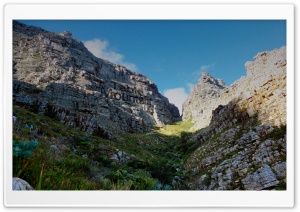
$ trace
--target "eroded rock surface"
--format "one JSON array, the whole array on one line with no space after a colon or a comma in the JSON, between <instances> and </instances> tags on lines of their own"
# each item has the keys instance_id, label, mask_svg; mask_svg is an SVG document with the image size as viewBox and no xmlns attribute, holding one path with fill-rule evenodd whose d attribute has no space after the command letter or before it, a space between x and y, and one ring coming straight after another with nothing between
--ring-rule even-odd
<instances>
[{"instance_id":1,"label":"eroded rock surface","mask_svg":"<svg viewBox=\"0 0 300 212\"><path fill-rule=\"evenodd\" d=\"M228 87L225 86L222 80L213 78L209 73L203 73L197 84L183 105L183 120L186 121L190 119L195 123L194 129L200 129L209 125L212 117L212 111L220 105L225 105L234 100L239 100L239 108L246 110L249 115L259 114L259 120L265 122L271 122L278 126L286 123L286 51L286 47L256 54L253 62L246 62L245 67L247 71L247 76L243 76Z\"/></svg>"},{"instance_id":2,"label":"eroded rock surface","mask_svg":"<svg viewBox=\"0 0 300 212\"><path fill-rule=\"evenodd\" d=\"M259 190L286 189L286 64L286 47L267 52L259 53L254 58L254 62L246 62L247 76L238 80L229 87L225 87L221 80L215 79L207 73L203 74L183 107L183 120L193 119L195 129L200 129L184 139L187 152L189 156L184 164L189 178L187 185L192 189L209 190Z\"/></svg>"},{"instance_id":3,"label":"eroded rock surface","mask_svg":"<svg viewBox=\"0 0 300 212\"><path fill-rule=\"evenodd\" d=\"M124 67L96 57L86 49L83 43L76 39L72 38L72 33L67 31L59 34L46 31L37 27L28 26L18 22L13 23L13 99L16 103L26 105L39 112L60 120L66 125L82 130L94 135L103 136L113 140L114 138L109 131L128 132L148 131L150 126L168 124L180 119L179 111L175 105L169 103L168 99L159 93L156 85L144 75L131 71Z\"/></svg>"}]
</instances>

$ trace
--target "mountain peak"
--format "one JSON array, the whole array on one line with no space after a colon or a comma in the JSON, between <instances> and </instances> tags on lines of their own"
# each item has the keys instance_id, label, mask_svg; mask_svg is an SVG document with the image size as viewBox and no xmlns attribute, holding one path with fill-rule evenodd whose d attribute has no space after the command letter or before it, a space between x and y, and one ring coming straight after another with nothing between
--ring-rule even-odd
<instances>
[{"instance_id":1,"label":"mountain peak","mask_svg":"<svg viewBox=\"0 0 300 212\"><path fill-rule=\"evenodd\" d=\"M209 73L207 72L202 72L202 74L198 81L198 85L204 84L208 84L215 85L220 88L222 89L225 88L225 84L223 80L215 78Z\"/></svg>"},{"instance_id":2,"label":"mountain peak","mask_svg":"<svg viewBox=\"0 0 300 212\"><path fill-rule=\"evenodd\" d=\"M246 62L245 66L247 71L247 75L234 82L231 86L225 88L225 83L220 79L213 78L208 72L203 72L197 84L183 105L183 119L184 121L192 119L195 124L193 128L198 129L208 126L212 117L212 111L216 109L219 105L226 105L231 101L238 100L242 109L246 109L250 117L256 113L259 113L259 120L272 122L277 126L279 126L286 123L285 116L286 112L285 105L286 87L286 47L284 47L271 51L267 51L260 53L255 56L253 61ZM271 113L270 111L277 111Z\"/></svg>"}]
</instances>

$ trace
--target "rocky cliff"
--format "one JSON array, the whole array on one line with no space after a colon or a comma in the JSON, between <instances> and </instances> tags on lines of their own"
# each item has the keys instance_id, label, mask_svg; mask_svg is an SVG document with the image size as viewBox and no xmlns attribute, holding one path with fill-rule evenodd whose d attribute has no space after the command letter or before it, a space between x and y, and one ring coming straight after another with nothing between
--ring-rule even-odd
<instances>
[{"instance_id":1,"label":"rocky cliff","mask_svg":"<svg viewBox=\"0 0 300 212\"><path fill-rule=\"evenodd\" d=\"M266 121L274 123L277 126L285 124L286 120L286 47L256 54L253 62L246 62L245 66L247 71L247 75L234 82L231 86L225 87L224 83L220 79L216 79L207 73L203 73L197 84L183 105L183 120L186 121L190 119L195 123L194 129L200 129L209 125L212 117L212 111L220 105L225 105L234 100L238 100L241 109L246 109L248 114L251 116L257 113L260 121Z\"/></svg>"},{"instance_id":2,"label":"rocky cliff","mask_svg":"<svg viewBox=\"0 0 300 212\"><path fill-rule=\"evenodd\" d=\"M73 38L71 32L55 33L46 31L40 28L25 25L18 22L13 22L13 99L15 103L25 105L36 112L46 114L61 121L66 125L82 130L95 135L108 136L112 135L107 131L134 132L147 131L151 125L162 125L174 122L180 118L178 109L159 93L156 84L142 74L133 72L124 67L96 57L88 51L82 42Z\"/></svg>"},{"instance_id":3,"label":"rocky cliff","mask_svg":"<svg viewBox=\"0 0 300 212\"><path fill-rule=\"evenodd\" d=\"M203 72L201 78L199 78L198 83L194 87L191 93L186 100L183 105L183 121L187 121L191 119L194 124L194 128L197 129L205 127L208 125L212 117L211 111L215 109L218 105L217 101L218 102L220 98L222 90L225 88L225 83L220 79L216 79L212 77L209 73Z\"/></svg>"},{"instance_id":4,"label":"rocky cliff","mask_svg":"<svg viewBox=\"0 0 300 212\"><path fill-rule=\"evenodd\" d=\"M191 189L210 190L259 190L286 189L286 48L283 47L272 51L260 53L254 57L254 62L246 62L247 76L240 79L228 87L225 87L221 80L215 79L210 74L204 73L188 99L184 104L183 115L184 120L192 119L196 127L201 129L190 135L183 137L184 147L189 155L184 163L189 177L188 184Z\"/></svg>"},{"instance_id":5,"label":"rocky cliff","mask_svg":"<svg viewBox=\"0 0 300 212\"><path fill-rule=\"evenodd\" d=\"M248 111L241 111L235 101L231 102L225 106L220 106L214 110L211 122L209 126L194 134L185 141L189 147L190 154L185 163L185 168L189 177L188 184L190 189L211 190L248 190L279 189L285 189L286 183L286 126L277 127L267 121L263 123L259 121L257 116L249 116Z\"/></svg>"}]
</instances>

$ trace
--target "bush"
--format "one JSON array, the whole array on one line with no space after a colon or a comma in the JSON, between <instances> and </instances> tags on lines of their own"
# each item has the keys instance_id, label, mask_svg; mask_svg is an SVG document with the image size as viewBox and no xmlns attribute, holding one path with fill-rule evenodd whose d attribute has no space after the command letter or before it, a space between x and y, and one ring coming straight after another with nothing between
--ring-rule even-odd
<instances>
[{"instance_id":1,"label":"bush","mask_svg":"<svg viewBox=\"0 0 300 212\"><path fill-rule=\"evenodd\" d=\"M27 159L33 155L33 150L35 150L38 146L38 142L34 140L33 140L29 142L20 142L13 140L13 174L15 177L19 177L21 174L26 168L30 159Z\"/></svg>"},{"instance_id":2,"label":"bush","mask_svg":"<svg viewBox=\"0 0 300 212\"><path fill-rule=\"evenodd\" d=\"M153 177L158 179L159 181L167 184L171 184L174 176L176 174L176 170L173 166L173 164L164 159L158 159L154 162L147 168L151 173Z\"/></svg>"},{"instance_id":3,"label":"bush","mask_svg":"<svg viewBox=\"0 0 300 212\"><path fill-rule=\"evenodd\" d=\"M166 185L159 183L158 182L155 186L155 190L171 190L171 186L167 184Z\"/></svg>"},{"instance_id":4,"label":"bush","mask_svg":"<svg viewBox=\"0 0 300 212\"><path fill-rule=\"evenodd\" d=\"M38 142L34 140L33 140L28 143L24 142L13 141L13 156L16 157L27 158L33 155L33 150L37 148L38 146Z\"/></svg>"},{"instance_id":5,"label":"bush","mask_svg":"<svg viewBox=\"0 0 300 212\"><path fill-rule=\"evenodd\" d=\"M152 178L150 173L146 171L141 169L132 171L128 171L124 169L118 169L120 170L112 171L108 176L108 177L112 182L112 189L119 190L127 189L134 190L154 190L156 185L157 181L156 179Z\"/></svg>"}]
</instances>

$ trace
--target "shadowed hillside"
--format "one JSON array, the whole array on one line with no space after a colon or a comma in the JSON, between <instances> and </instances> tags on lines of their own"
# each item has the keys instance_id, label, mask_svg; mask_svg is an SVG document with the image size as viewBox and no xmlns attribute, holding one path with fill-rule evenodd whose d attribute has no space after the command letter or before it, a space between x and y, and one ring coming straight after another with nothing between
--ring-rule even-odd
<instances>
[{"instance_id":1,"label":"shadowed hillside","mask_svg":"<svg viewBox=\"0 0 300 212\"><path fill-rule=\"evenodd\" d=\"M155 83L145 76L131 71L124 67L96 57L89 52L81 42L72 37L71 32L54 33L38 28L14 22L13 28L13 177L19 182L27 181L30 185L24 189L47 190L286 190L286 47L258 53L252 62L246 62L247 76L242 77L227 88L222 80L213 78L209 73L203 73L197 84L184 104L182 122L178 109L160 94Z\"/></svg>"}]
</instances>

